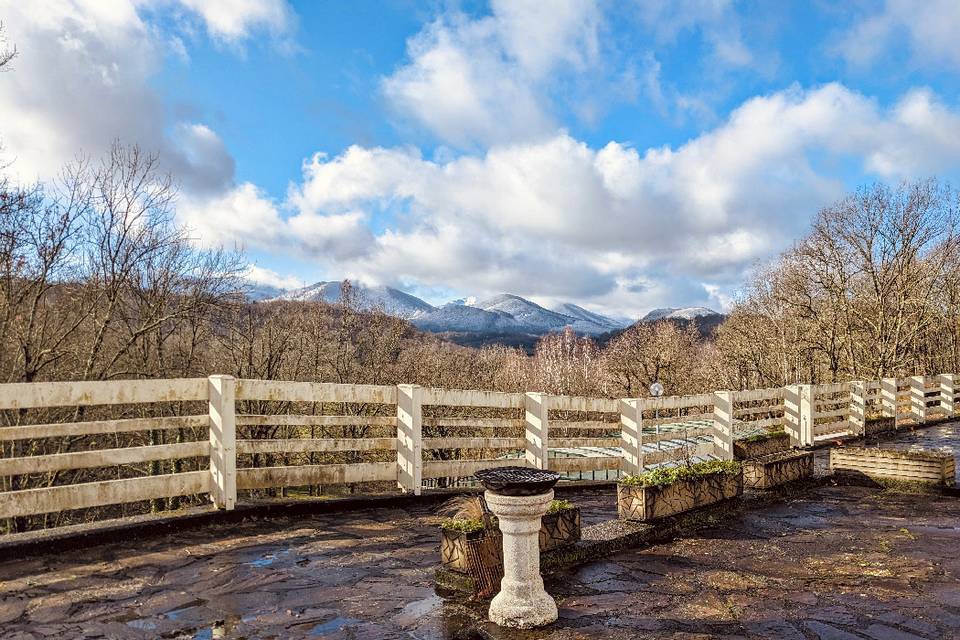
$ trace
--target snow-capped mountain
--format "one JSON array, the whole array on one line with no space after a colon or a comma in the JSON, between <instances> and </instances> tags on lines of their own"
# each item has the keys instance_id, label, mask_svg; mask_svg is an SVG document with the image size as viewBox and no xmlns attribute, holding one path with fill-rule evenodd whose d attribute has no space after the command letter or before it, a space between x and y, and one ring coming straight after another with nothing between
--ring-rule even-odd
<instances>
[{"instance_id":1,"label":"snow-capped mountain","mask_svg":"<svg viewBox=\"0 0 960 640\"><path fill-rule=\"evenodd\" d=\"M522 297L510 294L502 294L473 305L489 311L496 311L509 314L524 326L529 333L541 334L553 331L560 331L568 327L581 334L595 335L623 328L629 324L589 311L571 303L564 303L554 310L550 310Z\"/></svg>"},{"instance_id":2,"label":"snow-capped mountain","mask_svg":"<svg viewBox=\"0 0 960 640\"><path fill-rule=\"evenodd\" d=\"M587 323L597 327L601 327L606 331L613 331L630 325L631 321L624 321L592 312L577 305L570 303L563 303L554 308L555 312L577 319L578 322L573 325L576 331L578 323Z\"/></svg>"},{"instance_id":3,"label":"snow-capped mountain","mask_svg":"<svg viewBox=\"0 0 960 640\"><path fill-rule=\"evenodd\" d=\"M422 330L436 332L502 333L527 333L529 329L509 314L496 311L489 311L468 305L452 302L424 313L412 319L411 323Z\"/></svg>"},{"instance_id":4,"label":"snow-capped mountain","mask_svg":"<svg viewBox=\"0 0 960 640\"><path fill-rule=\"evenodd\" d=\"M480 309L508 314L518 322L532 330L545 332L562 329L567 326L573 324L573 319L569 316L551 311L533 302L516 295L508 294L501 294L486 300L477 302L473 306Z\"/></svg>"},{"instance_id":5,"label":"snow-capped mountain","mask_svg":"<svg viewBox=\"0 0 960 640\"><path fill-rule=\"evenodd\" d=\"M242 293L250 300L255 302L268 300L277 298L287 291L282 288L266 284L251 282L246 282L242 288Z\"/></svg>"},{"instance_id":6,"label":"snow-capped mountain","mask_svg":"<svg viewBox=\"0 0 960 640\"><path fill-rule=\"evenodd\" d=\"M688 320L693 320L697 318L723 315L713 310L705 307L689 307L687 308L660 308L652 310L642 318L643 321L650 322L663 319Z\"/></svg>"},{"instance_id":7,"label":"snow-capped mountain","mask_svg":"<svg viewBox=\"0 0 960 640\"><path fill-rule=\"evenodd\" d=\"M362 309L381 310L387 314L409 320L434 310L433 306L419 298L394 288L380 285L374 286L366 286L356 283L352 283ZM342 283L334 281L322 281L303 288L287 291L274 298L278 300L321 301L333 304L340 300Z\"/></svg>"},{"instance_id":8,"label":"snow-capped mountain","mask_svg":"<svg viewBox=\"0 0 960 640\"><path fill-rule=\"evenodd\" d=\"M563 330L568 327L581 334L596 335L623 328L628 324L587 310L570 303L562 304L555 310L547 309L529 300L513 294L502 294L480 302L470 298L461 299L436 307L417 297L394 288L380 285L370 286L352 283L362 309L381 310L388 314L408 320L415 326L425 331L449 333L542 335ZM333 304L341 299L341 282L323 281L303 288L277 292L273 295L258 290L256 300L320 301Z\"/></svg>"}]
</instances>

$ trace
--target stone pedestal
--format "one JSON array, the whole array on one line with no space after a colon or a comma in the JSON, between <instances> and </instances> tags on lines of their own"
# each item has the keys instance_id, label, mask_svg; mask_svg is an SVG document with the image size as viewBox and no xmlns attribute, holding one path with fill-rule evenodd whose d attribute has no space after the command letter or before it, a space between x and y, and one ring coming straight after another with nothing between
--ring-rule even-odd
<instances>
[{"instance_id":1,"label":"stone pedestal","mask_svg":"<svg viewBox=\"0 0 960 640\"><path fill-rule=\"evenodd\" d=\"M547 493L530 496L509 496L497 494L488 490L484 493L487 505L498 518L503 542L504 577L501 583L501 590L492 600L489 611L489 619L497 625L518 628L531 628L549 624L557 619L558 613L555 601L545 590L540 572L539 537L541 518L547 511L554 495L552 489Z\"/></svg>"}]
</instances>

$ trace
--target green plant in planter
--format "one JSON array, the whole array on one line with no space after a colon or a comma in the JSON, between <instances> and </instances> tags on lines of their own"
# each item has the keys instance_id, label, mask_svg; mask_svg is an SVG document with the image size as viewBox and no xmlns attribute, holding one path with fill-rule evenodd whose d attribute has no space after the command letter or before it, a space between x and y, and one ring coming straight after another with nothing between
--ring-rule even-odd
<instances>
[{"instance_id":1,"label":"green plant in planter","mask_svg":"<svg viewBox=\"0 0 960 640\"><path fill-rule=\"evenodd\" d=\"M484 529L483 511L479 501L475 496L461 496L448 501L441 510L450 515L440 523L442 529L464 533L474 533ZM570 500L553 500L548 509L547 513L552 514L576 508ZM495 523L496 519L491 519Z\"/></svg>"},{"instance_id":2,"label":"green plant in planter","mask_svg":"<svg viewBox=\"0 0 960 640\"><path fill-rule=\"evenodd\" d=\"M575 508L574 507L573 503L568 500L560 500L554 499L551 503L548 509L547 513L551 514Z\"/></svg>"},{"instance_id":3,"label":"green plant in planter","mask_svg":"<svg viewBox=\"0 0 960 640\"><path fill-rule=\"evenodd\" d=\"M731 461L720 461L716 460L697 463L692 465L686 465L674 467L661 467L638 475L625 477L620 480L622 484L630 486L653 487L661 487L670 485L676 482L718 474L735 475L741 472L741 467L739 463Z\"/></svg>"},{"instance_id":4,"label":"green plant in planter","mask_svg":"<svg viewBox=\"0 0 960 640\"><path fill-rule=\"evenodd\" d=\"M479 531L484 528L483 521L478 518L446 518L441 524L442 529L464 533L471 533Z\"/></svg>"},{"instance_id":5,"label":"green plant in planter","mask_svg":"<svg viewBox=\"0 0 960 640\"><path fill-rule=\"evenodd\" d=\"M448 531L464 533L475 533L485 528L483 507L479 498L474 495L455 496L446 502L440 509L440 514L448 516L441 523L441 528Z\"/></svg>"},{"instance_id":6,"label":"green plant in planter","mask_svg":"<svg viewBox=\"0 0 960 640\"><path fill-rule=\"evenodd\" d=\"M740 439L740 442L747 443L758 442L782 435L785 431L781 425L780 427L776 427L766 432L755 434L745 438Z\"/></svg>"}]
</instances>

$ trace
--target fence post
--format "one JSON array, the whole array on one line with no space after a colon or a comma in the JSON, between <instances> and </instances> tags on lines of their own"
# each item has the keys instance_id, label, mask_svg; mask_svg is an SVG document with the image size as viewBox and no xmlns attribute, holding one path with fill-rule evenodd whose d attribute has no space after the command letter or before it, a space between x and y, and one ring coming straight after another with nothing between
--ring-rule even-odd
<instances>
[{"instance_id":1,"label":"fence post","mask_svg":"<svg viewBox=\"0 0 960 640\"><path fill-rule=\"evenodd\" d=\"M893 418L895 430L898 422L898 379L894 377L892 378L881 378L881 400L882 412L884 417Z\"/></svg>"},{"instance_id":2,"label":"fence post","mask_svg":"<svg viewBox=\"0 0 960 640\"><path fill-rule=\"evenodd\" d=\"M620 403L621 421L621 447L623 454L622 469L625 475L636 475L642 472L644 466L642 444L642 414L643 408L641 399L622 399Z\"/></svg>"},{"instance_id":3,"label":"fence post","mask_svg":"<svg viewBox=\"0 0 960 640\"><path fill-rule=\"evenodd\" d=\"M209 422L211 487L210 494L213 503L219 509L234 510L237 496L236 469L235 377L227 375L213 375L208 377L209 401Z\"/></svg>"},{"instance_id":4,"label":"fence post","mask_svg":"<svg viewBox=\"0 0 960 640\"><path fill-rule=\"evenodd\" d=\"M547 394L535 392L526 392L525 397L525 427L526 449L525 457L528 464L534 468L547 470L548 466L549 397Z\"/></svg>"},{"instance_id":5,"label":"fence post","mask_svg":"<svg viewBox=\"0 0 960 640\"><path fill-rule=\"evenodd\" d=\"M909 378L910 386L911 413L918 425L922 424L926 421L927 411L925 393L926 389L925 384L925 377L921 375L919 376L913 376Z\"/></svg>"},{"instance_id":6,"label":"fence post","mask_svg":"<svg viewBox=\"0 0 960 640\"><path fill-rule=\"evenodd\" d=\"M791 447L797 447L802 446L800 420L800 402L799 385L789 385L784 387L784 428L790 437L791 443Z\"/></svg>"},{"instance_id":7,"label":"fence post","mask_svg":"<svg viewBox=\"0 0 960 640\"><path fill-rule=\"evenodd\" d=\"M418 385L402 384L398 387L397 406L397 476L398 487L405 493L422 494L422 399L423 389Z\"/></svg>"},{"instance_id":8,"label":"fence post","mask_svg":"<svg viewBox=\"0 0 960 640\"><path fill-rule=\"evenodd\" d=\"M713 426L714 446L715 455L724 460L734 460L734 455L733 451L734 429L733 393L729 391L718 391L713 393L714 399Z\"/></svg>"},{"instance_id":9,"label":"fence post","mask_svg":"<svg viewBox=\"0 0 960 640\"><path fill-rule=\"evenodd\" d=\"M814 418L813 385L807 384L798 384L787 387L788 391L785 395L785 422L791 428L791 445L796 446L811 446L814 442L814 432L813 428ZM790 402L786 401L789 396Z\"/></svg>"},{"instance_id":10,"label":"fence post","mask_svg":"<svg viewBox=\"0 0 960 640\"><path fill-rule=\"evenodd\" d=\"M813 413L814 406L813 401L813 385L805 384L798 384L785 387L784 398L784 417L785 427L791 438L791 446L808 446L814 444L813 424L814 420Z\"/></svg>"},{"instance_id":11,"label":"fence post","mask_svg":"<svg viewBox=\"0 0 960 640\"><path fill-rule=\"evenodd\" d=\"M815 418L815 386L811 384L799 385L800 429L801 439L803 446L813 446L815 439L815 430L814 426Z\"/></svg>"},{"instance_id":12,"label":"fence post","mask_svg":"<svg viewBox=\"0 0 960 640\"><path fill-rule=\"evenodd\" d=\"M849 415L850 431L853 436L865 436L866 392L866 383L863 381L853 381L850 386Z\"/></svg>"},{"instance_id":13,"label":"fence post","mask_svg":"<svg viewBox=\"0 0 960 640\"><path fill-rule=\"evenodd\" d=\"M955 385L954 374L939 374L940 390L940 406L948 418L952 418L955 413Z\"/></svg>"}]
</instances>

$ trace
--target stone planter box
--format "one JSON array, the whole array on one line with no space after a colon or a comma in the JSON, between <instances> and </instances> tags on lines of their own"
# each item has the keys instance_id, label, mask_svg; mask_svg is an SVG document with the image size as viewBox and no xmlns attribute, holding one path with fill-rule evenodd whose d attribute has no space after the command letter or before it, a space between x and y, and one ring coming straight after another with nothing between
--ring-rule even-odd
<instances>
[{"instance_id":1,"label":"stone planter box","mask_svg":"<svg viewBox=\"0 0 960 640\"><path fill-rule=\"evenodd\" d=\"M744 487L754 489L770 489L790 482L812 478L814 470L814 453L807 451L782 451L755 458L742 462Z\"/></svg>"},{"instance_id":2,"label":"stone planter box","mask_svg":"<svg viewBox=\"0 0 960 640\"><path fill-rule=\"evenodd\" d=\"M618 483L618 514L621 519L640 521L655 520L692 510L741 495L743 490L743 474L715 473L691 479L678 481L666 486L652 487L629 485Z\"/></svg>"},{"instance_id":3,"label":"stone planter box","mask_svg":"<svg viewBox=\"0 0 960 640\"><path fill-rule=\"evenodd\" d=\"M773 433L762 439L758 440L740 440L734 441L734 460L740 460L750 459L789 450L791 446L790 435L784 431L779 433Z\"/></svg>"},{"instance_id":4,"label":"stone planter box","mask_svg":"<svg viewBox=\"0 0 960 640\"><path fill-rule=\"evenodd\" d=\"M500 537L499 530L492 531L484 530L467 533L441 528L441 563L445 568L464 573L471 573L471 562L481 561L491 553L487 548L500 549ZM581 537L581 516L579 506L547 514L542 517L542 524L539 534L539 544L541 553L558 549L577 542ZM497 538L493 544L485 544L487 536ZM498 522L494 516L492 522L495 528ZM501 562L498 556L495 563Z\"/></svg>"},{"instance_id":5,"label":"stone planter box","mask_svg":"<svg viewBox=\"0 0 960 640\"><path fill-rule=\"evenodd\" d=\"M579 506L543 515L542 524L539 534L539 545L541 553L551 551L575 543L581 539L581 516Z\"/></svg>"},{"instance_id":6,"label":"stone planter box","mask_svg":"<svg viewBox=\"0 0 960 640\"><path fill-rule=\"evenodd\" d=\"M466 573L470 571L470 555L476 553L480 543L489 533L483 529L469 533L441 528L441 563L449 569Z\"/></svg>"},{"instance_id":7,"label":"stone planter box","mask_svg":"<svg viewBox=\"0 0 960 640\"><path fill-rule=\"evenodd\" d=\"M935 451L914 451L852 447L835 447L830 450L830 468L833 473L842 476L865 476L869 478L905 482L950 486L955 485L955 464L954 455Z\"/></svg>"}]
</instances>

